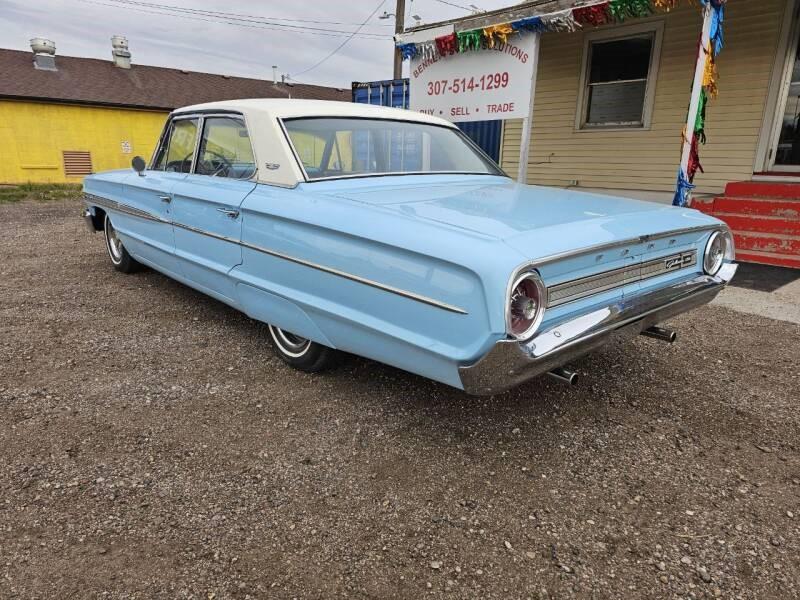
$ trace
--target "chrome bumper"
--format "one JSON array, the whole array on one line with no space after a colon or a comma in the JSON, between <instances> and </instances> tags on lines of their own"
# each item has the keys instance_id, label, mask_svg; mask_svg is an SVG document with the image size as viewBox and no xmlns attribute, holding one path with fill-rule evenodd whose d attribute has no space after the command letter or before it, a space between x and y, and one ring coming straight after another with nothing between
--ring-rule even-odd
<instances>
[{"instance_id":1,"label":"chrome bumper","mask_svg":"<svg viewBox=\"0 0 800 600\"><path fill-rule=\"evenodd\" d=\"M562 365L606 343L613 337L637 334L665 320L708 303L731 281L738 267L735 263L727 263L715 277L705 275L682 281L671 286L622 300L618 303L572 319L540 333L524 344L513 340L501 340L482 358L474 364L460 367L459 372L462 384L467 393L479 395L497 394Z\"/></svg>"}]
</instances>

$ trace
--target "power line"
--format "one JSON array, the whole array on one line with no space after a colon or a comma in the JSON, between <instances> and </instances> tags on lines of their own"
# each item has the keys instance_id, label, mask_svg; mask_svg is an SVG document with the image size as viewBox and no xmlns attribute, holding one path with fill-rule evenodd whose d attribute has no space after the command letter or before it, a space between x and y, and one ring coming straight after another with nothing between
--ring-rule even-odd
<instances>
[{"instance_id":1,"label":"power line","mask_svg":"<svg viewBox=\"0 0 800 600\"><path fill-rule=\"evenodd\" d=\"M384 4L386 0L381 0L372 12L351 35L347 38L335 49L329 54L311 67L295 74L296 75L302 75L311 71L321 65L333 56L346 45L377 12Z\"/></svg>"},{"instance_id":2,"label":"power line","mask_svg":"<svg viewBox=\"0 0 800 600\"><path fill-rule=\"evenodd\" d=\"M365 39L390 39L389 36L370 32L360 32L360 28L353 32L342 30L292 25L261 20L244 19L236 17L219 17L200 11L150 3L142 3L129 0L107 0L103 2L95 0L79 0L80 2L102 6L133 11L147 14L166 15L185 19L259 29L311 35L317 35L329 37L345 37L349 39L356 35Z\"/></svg>"},{"instance_id":3,"label":"power line","mask_svg":"<svg viewBox=\"0 0 800 600\"><path fill-rule=\"evenodd\" d=\"M244 14L193 8L188 8L174 5L138 0L106 0L114 3L145 7L168 11L181 12L195 15L239 21L259 23L281 27L297 29L306 29L322 31L329 31L348 34L352 31L313 27L306 25L301 26L278 23L274 21L283 21L306 22L328 24L342 24L346 25L349 23L320 21L314 21L299 19L275 18ZM374 26L384 26L378 24Z\"/></svg>"},{"instance_id":4,"label":"power line","mask_svg":"<svg viewBox=\"0 0 800 600\"><path fill-rule=\"evenodd\" d=\"M150 2L145 2L141 0L105 0L120 5L120 9L126 6L139 8L143 7L174 13L183 13L213 20L221 20L227 23L232 22L241 22L261 24L293 30L308 30L349 35L353 31L347 30L314 27L306 25L293 25L271 21L267 18L249 15L242 15L220 11L210 11L192 8L186 8L174 5ZM364 32L364 35L381 35L376 33Z\"/></svg>"},{"instance_id":5,"label":"power line","mask_svg":"<svg viewBox=\"0 0 800 600\"><path fill-rule=\"evenodd\" d=\"M468 12L473 12L475 11L471 8L467 7L454 3L450 2L446 0L435 0L438 2L442 4L457 8L464 10Z\"/></svg>"},{"instance_id":6,"label":"power line","mask_svg":"<svg viewBox=\"0 0 800 600\"><path fill-rule=\"evenodd\" d=\"M357 26L359 23L305 19L301 19L281 17L264 17L264 16L230 12L178 7L172 8L199 13L204 13L209 15L213 15L231 17L241 17L253 19L307 23L318 24L348 25ZM375 24L374 27L392 27L392 24ZM146 5L151 3L141 2L136 3ZM113 2L118 2L123 0L109 0ZM163 6L171 6L169 5L160 5Z\"/></svg>"}]
</instances>

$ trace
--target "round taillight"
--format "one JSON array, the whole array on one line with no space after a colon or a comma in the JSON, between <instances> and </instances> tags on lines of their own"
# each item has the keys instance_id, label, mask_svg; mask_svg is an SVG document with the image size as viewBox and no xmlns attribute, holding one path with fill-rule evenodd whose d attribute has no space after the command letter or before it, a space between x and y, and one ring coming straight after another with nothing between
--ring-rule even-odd
<instances>
[{"instance_id":1,"label":"round taillight","mask_svg":"<svg viewBox=\"0 0 800 600\"><path fill-rule=\"evenodd\" d=\"M706 246L704 258L704 271L708 274L713 276L717 274L726 260L733 260L735 253L732 236L726 231L717 231L711 235Z\"/></svg>"},{"instance_id":2,"label":"round taillight","mask_svg":"<svg viewBox=\"0 0 800 600\"><path fill-rule=\"evenodd\" d=\"M512 337L521 340L529 339L535 332L542 320L546 301L546 289L540 277L535 272L527 272L514 279L511 286L506 313L507 331Z\"/></svg>"}]
</instances>

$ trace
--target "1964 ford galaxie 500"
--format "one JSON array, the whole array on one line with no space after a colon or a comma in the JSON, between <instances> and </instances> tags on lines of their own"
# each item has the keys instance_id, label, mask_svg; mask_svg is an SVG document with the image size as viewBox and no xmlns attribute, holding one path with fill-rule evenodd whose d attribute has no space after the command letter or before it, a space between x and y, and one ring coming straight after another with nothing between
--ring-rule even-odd
<instances>
[{"instance_id":1,"label":"1964 ford galaxie 500","mask_svg":"<svg viewBox=\"0 0 800 600\"><path fill-rule=\"evenodd\" d=\"M666 319L711 301L736 272L731 234L723 223L693 210L566 190L520 185L509 178L451 123L415 112L345 103L289 100L244 100L192 106L172 112L149 166L138 156L132 170L101 173L85 178L85 217L93 230L103 231L112 264L124 273L144 264L267 323L279 357L296 368L317 372L329 364L338 350L368 357L477 394L497 393L544 373L572 380L564 365L621 333L641 333L673 342L673 332L655 326Z\"/></svg>"}]
</instances>

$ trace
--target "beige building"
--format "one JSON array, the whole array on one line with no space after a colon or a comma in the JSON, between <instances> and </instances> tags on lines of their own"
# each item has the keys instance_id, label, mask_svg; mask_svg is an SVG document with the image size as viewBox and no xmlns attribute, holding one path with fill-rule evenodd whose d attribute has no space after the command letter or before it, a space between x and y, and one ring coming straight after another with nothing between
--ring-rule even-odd
<instances>
[{"instance_id":1,"label":"beige building","mask_svg":"<svg viewBox=\"0 0 800 600\"><path fill-rule=\"evenodd\" d=\"M527 168L528 183L586 189L670 202L674 193L702 25L701 8L686 0L670 11L598 27L587 26L574 33L542 33ZM733 217L758 215L770 222L747 223L731 217L741 254L754 261L800 266L800 61L798 57L798 0L729 0L725 7L724 48L717 59L719 95L708 104L705 130L708 142L699 148L702 168L695 178L695 205L724 218L733 209ZM567 7L590 3L541 0L451 21L459 32L549 13ZM511 175L518 172L523 127L519 119L505 122L501 154L501 164ZM723 199L727 186L729 196L745 201L740 206L719 211L713 199ZM752 202L773 196L778 205ZM443 26L439 23L411 30L417 32Z\"/></svg>"}]
</instances>

